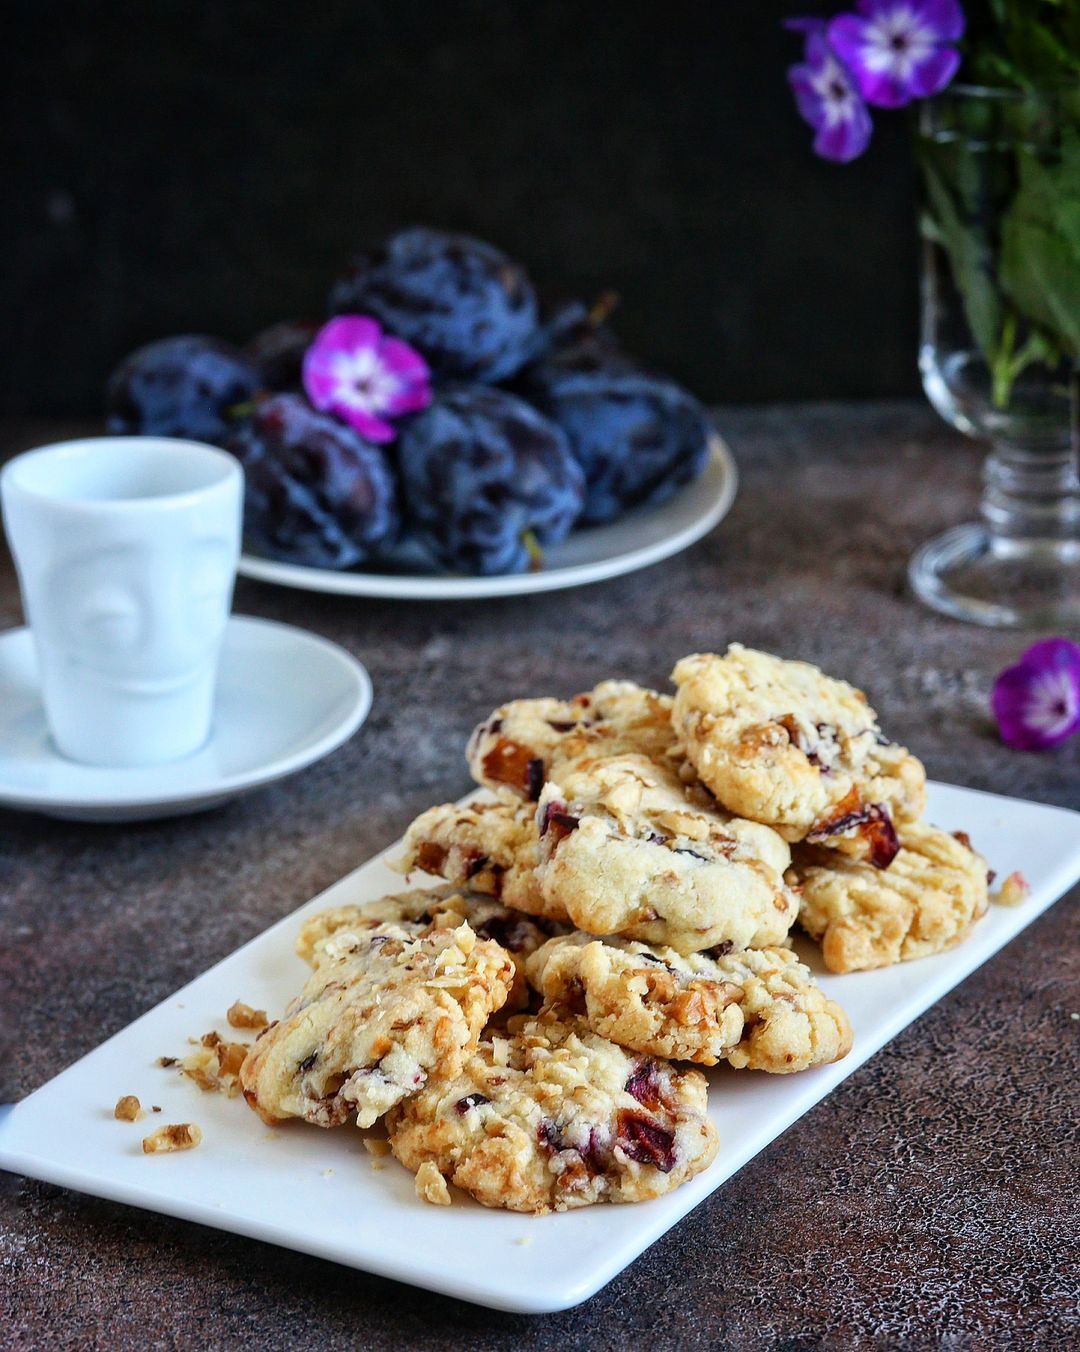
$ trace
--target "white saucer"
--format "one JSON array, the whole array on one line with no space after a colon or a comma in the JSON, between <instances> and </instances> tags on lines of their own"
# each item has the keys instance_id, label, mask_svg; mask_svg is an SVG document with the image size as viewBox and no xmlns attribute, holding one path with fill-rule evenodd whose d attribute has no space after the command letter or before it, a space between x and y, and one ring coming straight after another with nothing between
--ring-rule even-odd
<instances>
[{"instance_id":1,"label":"white saucer","mask_svg":"<svg viewBox=\"0 0 1080 1352\"><path fill-rule=\"evenodd\" d=\"M38 690L36 657L30 631L23 627L0 635L0 806L32 810L56 817L90 821L127 821L164 817L202 810L302 769L341 745L364 721L371 705L372 686L366 669L342 648L302 630L254 618L234 617L229 621L222 655L213 734L205 748L190 757L161 766L120 769L80 765L59 755L50 739Z\"/></svg>"},{"instance_id":2,"label":"white saucer","mask_svg":"<svg viewBox=\"0 0 1080 1352\"><path fill-rule=\"evenodd\" d=\"M540 571L522 574L476 577L400 572L337 571L289 564L245 554L240 558L240 575L267 583L327 593L409 600L472 600L556 590L597 582L644 568L686 549L714 528L731 507L737 488L737 467L721 436L713 434L711 457L704 473L663 505L636 509L613 523L574 530L564 542L545 550L545 564Z\"/></svg>"}]
</instances>

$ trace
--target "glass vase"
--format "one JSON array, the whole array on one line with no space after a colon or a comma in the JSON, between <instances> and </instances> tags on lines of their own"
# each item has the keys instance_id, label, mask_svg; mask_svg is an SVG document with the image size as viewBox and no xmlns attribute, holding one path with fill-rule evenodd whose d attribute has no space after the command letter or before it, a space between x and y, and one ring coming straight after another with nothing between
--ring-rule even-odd
<instances>
[{"instance_id":1,"label":"glass vase","mask_svg":"<svg viewBox=\"0 0 1080 1352\"><path fill-rule=\"evenodd\" d=\"M984 625L1065 630L1080 628L1080 479L1077 472L1080 419L1080 89L1020 92L958 85L921 106L916 143L921 186L922 271L920 368L925 392L940 415L961 432L989 443L979 521L954 527L922 546L910 561L909 576L916 595L939 612Z\"/></svg>"}]
</instances>

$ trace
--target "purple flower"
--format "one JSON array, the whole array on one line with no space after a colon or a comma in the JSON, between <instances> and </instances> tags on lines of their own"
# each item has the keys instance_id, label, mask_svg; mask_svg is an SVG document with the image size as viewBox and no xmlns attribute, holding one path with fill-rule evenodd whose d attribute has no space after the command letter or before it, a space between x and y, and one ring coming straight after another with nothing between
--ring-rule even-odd
<instances>
[{"instance_id":1,"label":"purple flower","mask_svg":"<svg viewBox=\"0 0 1080 1352\"><path fill-rule=\"evenodd\" d=\"M347 315L334 318L319 331L303 358L302 375L304 388L315 409L337 415L370 442L380 444L392 441L397 433L389 419L426 408L431 402L430 374L426 362L414 349L398 339L385 336L379 323L370 317Z\"/></svg>"},{"instance_id":2,"label":"purple flower","mask_svg":"<svg viewBox=\"0 0 1080 1352\"><path fill-rule=\"evenodd\" d=\"M958 0L856 0L857 14L840 14L828 26L828 42L853 74L863 98L871 105L886 108L901 107L916 98L926 98L939 92L951 81L960 63L960 55L951 44L964 35L965 17Z\"/></svg>"},{"instance_id":3,"label":"purple flower","mask_svg":"<svg viewBox=\"0 0 1080 1352\"><path fill-rule=\"evenodd\" d=\"M1009 745L1022 750L1044 750L1058 745L1080 730L1080 646L1066 639L1058 638L1038 642L1025 651L1018 663L1004 670L993 685L991 705L1003 739Z\"/></svg>"},{"instance_id":4,"label":"purple flower","mask_svg":"<svg viewBox=\"0 0 1080 1352\"><path fill-rule=\"evenodd\" d=\"M872 124L868 110L847 68L830 46L822 20L796 19L788 22L787 27L806 34L803 62L789 67L788 77L800 115L815 130L814 149L822 157L839 162L848 162L863 153L870 140Z\"/></svg>"}]
</instances>

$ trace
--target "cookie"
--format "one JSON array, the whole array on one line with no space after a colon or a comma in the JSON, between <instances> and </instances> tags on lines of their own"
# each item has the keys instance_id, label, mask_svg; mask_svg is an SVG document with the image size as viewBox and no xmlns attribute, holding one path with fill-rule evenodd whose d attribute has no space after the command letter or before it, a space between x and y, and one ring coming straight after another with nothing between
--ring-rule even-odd
<instances>
[{"instance_id":1,"label":"cookie","mask_svg":"<svg viewBox=\"0 0 1080 1352\"><path fill-rule=\"evenodd\" d=\"M502 706L474 730L466 750L470 771L478 784L496 790L507 789L530 802L538 801L544 783L563 762L585 756L634 752L659 760L673 752L676 740L671 721L672 698L629 682L611 680L567 701L550 698L520 699Z\"/></svg>"},{"instance_id":2,"label":"cookie","mask_svg":"<svg viewBox=\"0 0 1080 1352\"><path fill-rule=\"evenodd\" d=\"M791 842L810 839L887 868L898 848L894 824L916 819L925 807L925 773L921 763L904 748L884 738L863 693L845 682L825 676L818 668L732 644L724 656L697 654L681 659L672 675L678 687L672 718L698 776L728 811L770 825Z\"/></svg>"},{"instance_id":3,"label":"cookie","mask_svg":"<svg viewBox=\"0 0 1080 1352\"><path fill-rule=\"evenodd\" d=\"M527 957L555 935L565 932L565 928L506 907L492 897L450 886L417 890L390 896L361 906L351 905L328 909L308 918L295 942L298 955L311 966L317 966L327 953L326 940L345 930L361 933L376 929L386 921L396 921L406 926L415 926L417 934L432 924L454 928L465 921L479 938L493 940L509 953L517 969L514 985L506 1004L509 1009L522 1009L529 1001L524 967Z\"/></svg>"},{"instance_id":4,"label":"cookie","mask_svg":"<svg viewBox=\"0 0 1080 1352\"><path fill-rule=\"evenodd\" d=\"M706 1114L707 1083L701 1072L629 1053L596 1034L574 1014L554 1006L534 1016L519 1015L509 1021L506 1036L483 1039L458 1074L432 1081L388 1115L387 1124L392 1152L414 1173L429 1164L484 1205L537 1214L604 1202L640 1202L672 1191L711 1164L718 1150L718 1133Z\"/></svg>"},{"instance_id":5,"label":"cookie","mask_svg":"<svg viewBox=\"0 0 1080 1352\"><path fill-rule=\"evenodd\" d=\"M669 948L653 948L631 941L593 939L584 934L553 938L528 958L528 979L547 1000L575 1009L596 1033L624 1047L647 1054L711 1066L723 1060L736 1067L779 1073L795 1072L842 1058L852 1048L852 1028L844 1010L819 990L810 971L790 949L735 950L682 956Z\"/></svg>"},{"instance_id":6,"label":"cookie","mask_svg":"<svg viewBox=\"0 0 1080 1352\"><path fill-rule=\"evenodd\" d=\"M629 754L574 762L544 787L537 813L540 843L537 873L541 893L550 908L565 913L576 927L598 936L613 934L672 947L685 954L728 942L739 948L767 946L782 941L796 918L797 902L782 878L790 860L789 846L770 828L697 805L688 797L677 775L642 756Z\"/></svg>"},{"instance_id":7,"label":"cookie","mask_svg":"<svg viewBox=\"0 0 1080 1352\"><path fill-rule=\"evenodd\" d=\"M560 923L567 919L565 912L547 903L540 892L536 876L539 845L534 806L506 796L497 800L434 806L410 824L404 839L404 854L391 866L407 874L415 869L444 878L450 883L492 896L516 910Z\"/></svg>"},{"instance_id":8,"label":"cookie","mask_svg":"<svg viewBox=\"0 0 1080 1352\"><path fill-rule=\"evenodd\" d=\"M825 964L831 971L842 972L877 968L939 952L961 942L988 907L988 875L985 860L972 850L965 836L958 837L924 823L910 823L900 829L900 849L887 872L820 847L796 846L788 880L801 889L800 924L821 944Z\"/></svg>"},{"instance_id":9,"label":"cookie","mask_svg":"<svg viewBox=\"0 0 1080 1352\"><path fill-rule=\"evenodd\" d=\"M290 1004L281 1020L262 1032L242 1064L239 1077L248 1103L269 1124L296 1116L323 1127L339 1126L355 1111L357 1126L368 1127L395 1104L422 1088L431 1073L457 1075L490 1015L503 1006L513 986L517 968L507 953L495 941L478 939L467 924L417 932L414 925L385 922L368 930L340 929L314 944L316 967L300 995Z\"/></svg>"}]
</instances>

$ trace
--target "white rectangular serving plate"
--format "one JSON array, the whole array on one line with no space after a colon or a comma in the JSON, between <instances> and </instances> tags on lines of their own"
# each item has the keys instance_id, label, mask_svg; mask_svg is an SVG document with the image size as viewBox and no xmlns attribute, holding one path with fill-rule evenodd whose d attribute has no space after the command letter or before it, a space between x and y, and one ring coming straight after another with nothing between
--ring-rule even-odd
<instances>
[{"instance_id":1,"label":"white rectangular serving plate","mask_svg":"<svg viewBox=\"0 0 1080 1352\"><path fill-rule=\"evenodd\" d=\"M722 1137L719 1157L711 1168L662 1200L630 1206L598 1206L539 1218L482 1208L456 1190L451 1208L433 1207L416 1198L412 1176L393 1159L369 1156L361 1133L348 1127L326 1132L299 1122L270 1130L238 1099L202 1092L175 1071L156 1066L157 1057L186 1054L189 1039L215 1028L229 1035L224 1013L237 998L275 1014L300 987L307 971L292 950L300 919L324 906L366 902L404 885L383 861L400 850L393 846L208 971L12 1108L0 1120L0 1167L67 1187L263 1240L498 1309L535 1314L567 1308L588 1298L920 1014L1025 928L1080 878L1080 813L949 786L933 785L928 817L949 830L966 830L1001 878L1020 869L1031 884L1031 895L1017 908L994 906L965 943L947 953L880 971L837 976L824 973L813 945L797 945L819 974L821 986L848 1010L855 1032L854 1050L839 1063L788 1077L719 1069L710 1073L710 1110ZM146 1157L140 1139L160 1123L196 1121L205 1133L201 1146L188 1152ZM113 1105L125 1093L164 1110L133 1124L114 1120Z\"/></svg>"}]
</instances>

